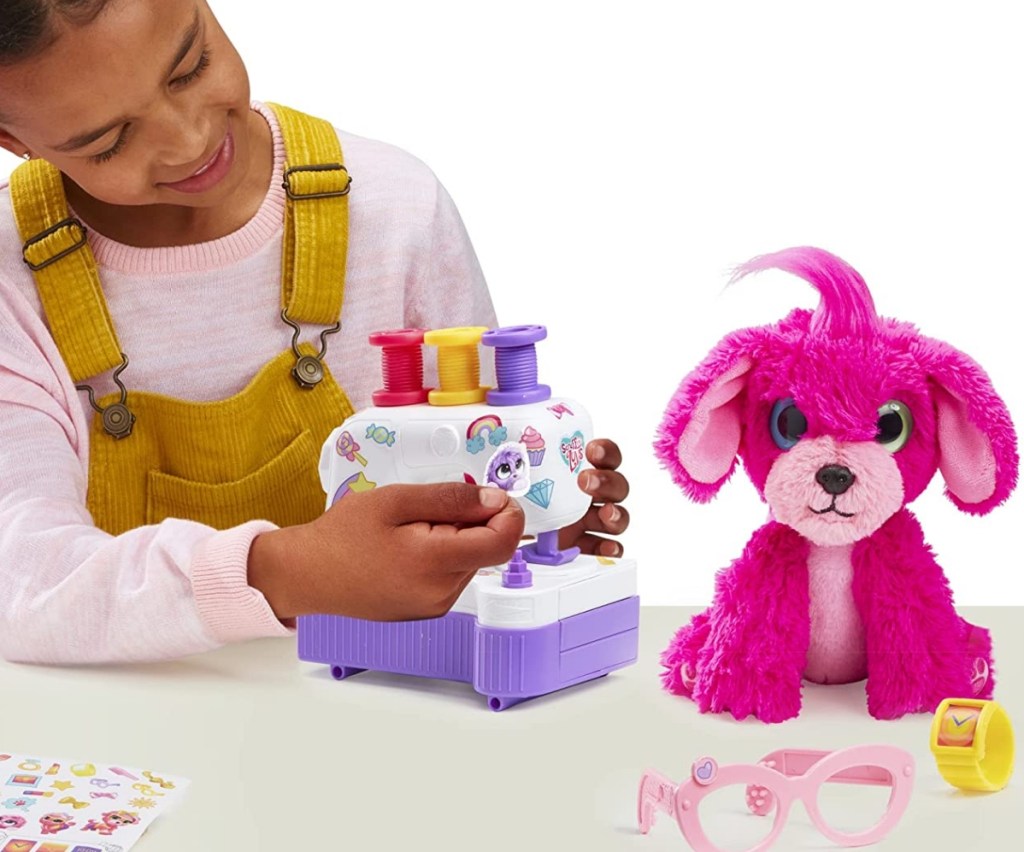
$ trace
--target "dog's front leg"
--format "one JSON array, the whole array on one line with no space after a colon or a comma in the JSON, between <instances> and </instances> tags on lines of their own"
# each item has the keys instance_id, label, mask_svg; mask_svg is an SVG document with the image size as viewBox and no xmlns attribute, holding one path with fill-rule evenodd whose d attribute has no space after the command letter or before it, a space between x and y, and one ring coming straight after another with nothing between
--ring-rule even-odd
<instances>
[{"instance_id":1,"label":"dog's front leg","mask_svg":"<svg viewBox=\"0 0 1024 852\"><path fill-rule=\"evenodd\" d=\"M798 715L801 704L801 682L809 641L809 616L806 539L793 530L774 521L756 530L740 558L717 576L715 601L708 613L706 641L697 656L693 697L702 712L729 712L739 720L751 715L765 722L779 722Z\"/></svg>"},{"instance_id":2,"label":"dog's front leg","mask_svg":"<svg viewBox=\"0 0 1024 852\"><path fill-rule=\"evenodd\" d=\"M869 713L878 719L894 719L911 712L933 712L944 697L971 696L971 662L968 658L967 624L955 612L949 584L925 540L917 519L904 508L887 520L874 534L856 544L852 556L854 570L853 595L865 628L868 673L867 694Z\"/></svg>"}]
</instances>

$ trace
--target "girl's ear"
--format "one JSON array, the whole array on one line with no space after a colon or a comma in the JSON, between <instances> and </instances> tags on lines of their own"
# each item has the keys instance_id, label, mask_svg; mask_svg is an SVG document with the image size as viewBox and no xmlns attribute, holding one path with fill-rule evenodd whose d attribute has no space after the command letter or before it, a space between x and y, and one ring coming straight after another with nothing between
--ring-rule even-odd
<instances>
[{"instance_id":1,"label":"girl's ear","mask_svg":"<svg viewBox=\"0 0 1024 852\"><path fill-rule=\"evenodd\" d=\"M751 353L754 339L751 328L724 338L701 364L684 379L669 403L655 440L655 453L685 493L698 503L711 500L734 471L743 429L741 413L748 376L755 363Z\"/></svg>"},{"instance_id":2,"label":"girl's ear","mask_svg":"<svg viewBox=\"0 0 1024 852\"><path fill-rule=\"evenodd\" d=\"M27 150L27 146L7 131L0 127L0 148L4 148L19 158L23 157Z\"/></svg>"},{"instance_id":3,"label":"girl's ear","mask_svg":"<svg viewBox=\"0 0 1024 852\"><path fill-rule=\"evenodd\" d=\"M985 514L1008 497L1017 483L1019 462L1015 429L1006 406L993 387L985 371L967 355L941 341L924 338L921 358L931 383L936 409L936 427L938 451L938 466L946 485L946 496L962 511L974 514Z\"/></svg>"}]
</instances>

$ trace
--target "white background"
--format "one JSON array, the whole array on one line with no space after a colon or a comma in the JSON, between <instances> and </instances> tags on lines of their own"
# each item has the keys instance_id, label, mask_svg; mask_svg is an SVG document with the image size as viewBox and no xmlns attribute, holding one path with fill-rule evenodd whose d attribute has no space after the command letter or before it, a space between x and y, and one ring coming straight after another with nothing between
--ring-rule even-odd
<instances>
[{"instance_id":1,"label":"white background","mask_svg":"<svg viewBox=\"0 0 1024 852\"><path fill-rule=\"evenodd\" d=\"M1024 380L1020 377L1024 164L1022 22L1013 4L773 2L735 3L428 0L292 0L264 10L248 0L210 0L248 65L254 98L277 101L323 116L349 131L397 144L428 162L454 197L472 236L503 324L544 323L550 334L539 350L542 382L587 404L599 432L619 440L632 486L627 552L641 559L641 593L645 604L702 603L711 597L714 572L734 558L767 511L740 471L709 505L690 505L655 462L649 446L665 405L679 382L723 335L734 328L776 321L794 306L815 306L811 287L777 272L722 289L732 266L754 255L801 243L828 248L864 274L882 314L906 320L968 352L986 368L1019 426L1024 425ZM942 497L939 478L914 505L961 604L1024 604L1020 539L1024 506L1020 493L985 519L963 515Z\"/></svg>"}]
</instances>

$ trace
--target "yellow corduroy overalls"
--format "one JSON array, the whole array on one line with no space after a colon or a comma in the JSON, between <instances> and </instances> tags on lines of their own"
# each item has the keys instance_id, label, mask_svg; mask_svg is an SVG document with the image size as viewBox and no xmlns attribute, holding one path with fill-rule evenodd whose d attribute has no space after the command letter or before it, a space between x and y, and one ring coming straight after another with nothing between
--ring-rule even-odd
<instances>
[{"instance_id":1,"label":"yellow corduroy overalls","mask_svg":"<svg viewBox=\"0 0 1024 852\"><path fill-rule=\"evenodd\" d=\"M347 196L351 183L336 134L328 122L271 104L282 130L286 157L284 184L287 193L281 291L282 320L293 328L292 347L265 364L243 390L225 400L193 402L125 388L118 375L129 362L120 347L102 291L97 266L80 221L70 217L60 172L46 161L30 161L18 167L11 176L11 197L27 264L32 268L50 331L77 387L87 390L96 413L91 429L87 505L97 527L114 534L171 517L192 519L222 530L252 519L267 519L281 526L308 522L324 511L324 498L317 471L320 447L331 431L353 412L348 398L322 362L327 335L338 330L343 296L347 246ZM83 381L111 370L120 390L95 401L92 389ZM321 331L319 353L308 341L297 345L298 322L331 327Z\"/></svg>"}]
</instances>

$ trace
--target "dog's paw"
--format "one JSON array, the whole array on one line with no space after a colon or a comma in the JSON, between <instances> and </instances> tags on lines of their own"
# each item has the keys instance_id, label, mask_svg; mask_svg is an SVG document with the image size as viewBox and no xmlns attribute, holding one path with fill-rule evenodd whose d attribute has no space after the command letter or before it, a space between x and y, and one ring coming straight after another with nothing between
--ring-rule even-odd
<instances>
[{"instance_id":1,"label":"dog's paw","mask_svg":"<svg viewBox=\"0 0 1024 852\"><path fill-rule=\"evenodd\" d=\"M739 721L751 715L763 722L776 723L798 716L801 706L801 690L799 677L782 677L777 670L770 670L720 665L698 673L693 690L693 697L702 713L720 713L729 712Z\"/></svg>"}]
</instances>

